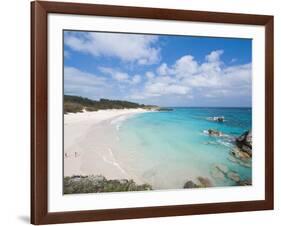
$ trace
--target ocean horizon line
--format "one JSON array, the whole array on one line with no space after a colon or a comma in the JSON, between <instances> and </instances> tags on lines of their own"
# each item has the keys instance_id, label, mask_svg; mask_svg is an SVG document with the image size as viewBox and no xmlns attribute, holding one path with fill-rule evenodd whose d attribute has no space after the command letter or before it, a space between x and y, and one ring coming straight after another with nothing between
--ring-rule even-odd
<instances>
[{"instance_id":1,"label":"ocean horizon line","mask_svg":"<svg viewBox=\"0 0 281 226\"><path fill-rule=\"evenodd\" d=\"M252 108L251 106L247 107L249 106L229 106L231 107L225 106L160 106L158 107L165 108Z\"/></svg>"}]
</instances>

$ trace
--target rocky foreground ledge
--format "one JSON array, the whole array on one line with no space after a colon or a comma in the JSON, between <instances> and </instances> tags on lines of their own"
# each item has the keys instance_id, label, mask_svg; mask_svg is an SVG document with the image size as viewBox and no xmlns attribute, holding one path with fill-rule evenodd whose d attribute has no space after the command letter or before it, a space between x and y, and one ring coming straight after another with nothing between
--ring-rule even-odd
<instances>
[{"instance_id":1,"label":"rocky foreground ledge","mask_svg":"<svg viewBox=\"0 0 281 226\"><path fill-rule=\"evenodd\" d=\"M231 150L229 160L236 163L240 164L242 166L247 167L251 167L252 165L252 133L249 129L249 131L247 131L237 138L236 137L235 142L236 146Z\"/></svg>"},{"instance_id":2,"label":"rocky foreground ledge","mask_svg":"<svg viewBox=\"0 0 281 226\"><path fill-rule=\"evenodd\" d=\"M152 190L152 186L148 184L137 185L133 180L122 179L118 180L117 179L113 180L108 180L103 176L99 175L83 176L77 175L79 176L65 177L64 180L64 194L68 194L91 193L111 192L134 191L141 191Z\"/></svg>"}]
</instances>

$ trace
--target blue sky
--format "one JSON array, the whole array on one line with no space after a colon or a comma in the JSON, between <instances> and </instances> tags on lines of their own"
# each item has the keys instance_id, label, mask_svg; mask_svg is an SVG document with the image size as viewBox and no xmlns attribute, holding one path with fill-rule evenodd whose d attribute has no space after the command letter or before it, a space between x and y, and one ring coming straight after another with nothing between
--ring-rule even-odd
<instances>
[{"instance_id":1,"label":"blue sky","mask_svg":"<svg viewBox=\"0 0 281 226\"><path fill-rule=\"evenodd\" d=\"M64 94L77 95L97 100L102 98L126 100L146 104L153 104L161 106L251 106L251 100L252 72L251 68L252 58L252 41L248 39L200 37L182 36L132 34L118 33L64 31Z\"/></svg>"}]
</instances>

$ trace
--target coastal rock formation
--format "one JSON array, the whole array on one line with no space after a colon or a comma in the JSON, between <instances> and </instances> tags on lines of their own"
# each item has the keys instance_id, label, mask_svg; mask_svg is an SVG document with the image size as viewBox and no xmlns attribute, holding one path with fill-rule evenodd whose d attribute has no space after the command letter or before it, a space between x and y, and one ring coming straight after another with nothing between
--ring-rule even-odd
<instances>
[{"instance_id":1,"label":"coastal rock formation","mask_svg":"<svg viewBox=\"0 0 281 226\"><path fill-rule=\"evenodd\" d=\"M225 121L224 116L217 116L219 117L216 116L214 117L208 117L207 119L211 121L222 122L224 122Z\"/></svg>"},{"instance_id":2,"label":"coastal rock formation","mask_svg":"<svg viewBox=\"0 0 281 226\"><path fill-rule=\"evenodd\" d=\"M247 160L251 159L251 157L248 153L243 151L242 149L236 147L231 150L231 154L236 158L243 161L249 161Z\"/></svg>"},{"instance_id":3,"label":"coastal rock formation","mask_svg":"<svg viewBox=\"0 0 281 226\"><path fill-rule=\"evenodd\" d=\"M240 182L240 178L239 174L233 171L231 171L226 174L228 178L232 180L237 183Z\"/></svg>"},{"instance_id":4,"label":"coastal rock formation","mask_svg":"<svg viewBox=\"0 0 281 226\"><path fill-rule=\"evenodd\" d=\"M236 158L234 156L230 155L228 158L229 161L236 163L244 167L249 168L252 166L252 163L250 158L247 162L246 160L246 162Z\"/></svg>"},{"instance_id":5,"label":"coastal rock formation","mask_svg":"<svg viewBox=\"0 0 281 226\"><path fill-rule=\"evenodd\" d=\"M238 165L239 164L244 167L249 168L253 167L252 166L252 161L245 162L241 161L238 161Z\"/></svg>"},{"instance_id":6,"label":"coastal rock formation","mask_svg":"<svg viewBox=\"0 0 281 226\"><path fill-rule=\"evenodd\" d=\"M208 129L207 132L208 135L213 136L218 136L218 137L222 136L222 133L220 131L213 129Z\"/></svg>"},{"instance_id":7,"label":"coastal rock formation","mask_svg":"<svg viewBox=\"0 0 281 226\"><path fill-rule=\"evenodd\" d=\"M247 153L251 158L252 154L252 133L251 131L247 131L245 132L235 140L237 147L238 147L243 151Z\"/></svg>"},{"instance_id":8,"label":"coastal rock formation","mask_svg":"<svg viewBox=\"0 0 281 226\"><path fill-rule=\"evenodd\" d=\"M212 177L215 179L224 180L225 178L225 177L224 173L215 166L213 167L212 167L210 172Z\"/></svg>"},{"instance_id":9,"label":"coastal rock formation","mask_svg":"<svg viewBox=\"0 0 281 226\"><path fill-rule=\"evenodd\" d=\"M137 185L133 180L122 179L120 180L107 180L104 176L100 175L83 176L77 175L76 176L68 177L64 177L64 194L92 193L109 192L133 191L139 191L152 190L152 186L148 184Z\"/></svg>"},{"instance_id":10,"label":"coastal rock formation","mask_svg":"<svg viewBox=\"0 0 281 226\"><path fill-rule=\"evenodd\" d=\"M251 179L248 179L240 181L236 184L239 186L247 186L252 185L252 180Z\"/></svg>"},{"instance_id":11,"label":"coastal rock formation","mask_svg":"<svg viewBox=\"0 0 281 226\"><path fill-rule=\"evenodd\" d=\"M230 151L230 155L228 159L233 162L237 163L242 166L245 167L250 168L252 165L252 134L250 130L245 132L244 133L235 139L235 144L236 146Z\"/></svg>"},{"instance_id":12,"label":"coastal rock formation","mask_svg":"<svg viewBox=\"0 0 281 226\"><path fill-rule=\"evenodd\" d=\"M190 181L188 181L185 183L183 188L186 188L184 189L189 188L198 188L199 186L192 181L188 180Z\"/></svg>"},{"instance_id":13,"label":"coastal rock formation","mask_svg":"<svg viewBox=\"0 0 281 226\"><path fill-rule=\"evenodd\" d=\"M211 169L211 174L214 179L219 180L223 180L227 179L232 181L236 183L234 184L238 186L243 186L252 185L252 183L251 179L244 179L242 180L239 174L236 172L228 168L226 165L222 164L215 164ZM240 161L242 160L239 160L231 156L230 156L229 160L233 161L233 162L241 164Z\"/></svg>"},{"instance_id":14,"label":"coastal rock formation","mask_svg":"<svg viewBox=\"0 0 281 226\"><path fill-rule=\"evenodd\" d=\"M199 177L197 178L201 185L201 187L212 187L213 185L211 181L210 180L210 179L202 177Z\"/></svg>"},{"instance_id":15,"label":"coastal rock formation","mask_svg":"<svg viewBox=\"0 0 281 226\"><path fill-rule=\"evenodd\" d=\"M191 180L189 180L184 184L183 188L203 188L212 187L213 185L210 179L205 177L197 177L197 182L199 183L195 183Z\"/></svg>"},{"instance_id":16,"label":"coastal rock formation","mask_svg":"<svg viewBox=\"0 0 281 226\"><path fill-rule=\"evenodd\" d=\"M217 164L215 167L220 171L225 174L229 171L228 167L225 165L221 164Z\"/></svg>"}]
</instances>

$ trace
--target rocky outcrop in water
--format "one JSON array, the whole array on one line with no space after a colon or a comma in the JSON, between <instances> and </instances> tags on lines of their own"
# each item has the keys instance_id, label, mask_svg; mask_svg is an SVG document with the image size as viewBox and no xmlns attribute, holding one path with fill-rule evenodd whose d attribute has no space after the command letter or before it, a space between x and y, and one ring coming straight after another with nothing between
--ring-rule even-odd
<instances>
[{"instance_id":1,"label":"rocky outcrop in water","mask_svg":"<svg viewBox=\"0 0 281 226\"><path fill-rule=\"evenodd\" d=\"M210 172L212 177L217 180L223 180L225 179L225 175L224 174L220 169L216 167L212 167Z\"/></svg>"},{"instance_id":2,"label":"rocky outcrop in water","mask_svg":"<svg viewBox=\"0 0 281 226\"><path fill-rule=\"evenodd\" d=\"M241 179L240 175L236 172L232 170L229 169L226 165L222 164L217 164L212 167L211 172L212 177L217 180L223 180L228 179L233 181L237 184L235 185L248 185L252 184L248 181L250 180L241 180Z\"/></svg>"},{"instance_id":3,"label":"rocky outcrop in water","mask_svg":"<svg viewBox=\"0 0 281 226\"><path fill-rule=\"evenodd\" d=\"M184 185L183 189L184 187L185 189L188 188L198 188L199 186L192 181L187 181Z\"/></svg>"},{"instance_id":4,"label":"rocky outcrop in water","mask_svg":"<svg viewBox=\"0 0 281 226\"><path fill-rule=\"evenodd\" d=\"M200 183L201 187L212 187L213 185L209 178L203 177L199 177L197 178Z\"/></svg>"},{"instance_id":5,"label":"rocky outcrop in water","mask_svg":"<svg viewBox=\"0 0 281 226\"><path fill-rule=\"evenodd\" d=\"M251 156L246 152L239 148L236 147L232 149L231 152L232 156L238 159L243 161L247 161L247 160L251 159Z\"/></svg>"},{"instance_id":6,"label":"rocky outcrop in water","mask_svg":"<svg viewBox=\"0 0 281 226\"><path fill-rule=\"evenodd\" d=\"M231 171L226 174L228 178L237 183L240 182L240 178L239 174L233 171Z\"/></svg>"},{"instance_id":7,"label":"rocky outcrop in water","mask_svg":"<svg viewBox=\"0 0 281 226\"><path fill-rule=\"evenodd\" d=\"M238 186L248 186L252 185L252 180L250 179L245 179L247 180L242 180L237 183Z\"/></svg>"},{"instance_id":8,"label":"rocky outcrop in water","mask_svg":"<svg viewBox=\"0 0 281 226\"><path fill-rule=\"evenodd\" d=\"M219 131L214 129L208 129L207 132L208 135L211 136L215 136L219 137L223 135L222 132Z\"/></svg>"},{"instance_id":9,"label":"rocky outcrop in water","mask_svg":"<svg viewBox=\"0 0 281 226\"><path fill-rule=\"evenodd\" d=\"M206 177L197 177L197 183L193 182L192 180L188 180L184 185L183 188L187 189L188 188L203 188L212 187L213 185L210 179Z\"/></svg>"},{"instance_id":10,"label":"rocky outcrop in water","mask_svg":"<svg viewBox=\"0 0 281 226\"><path fill-rule=\"evenodd\" d=\"M242 151L247 153L251 158L252 154L252 132L248 130L248 131L245 132L235 140L237 147L241 149Z\"/></svg>"},{"instance_id":11,"label":"rocky outcrop in water","mask_svg":"<svg viewBox=\"0 0 281 226\"><path fill-rule=\"evenodd\" d=\"M228 160L232 162L236 163L242 166L247 168L251 168L252 164L251 159L247 160L248 161L243 161L233 156L231 155L233 154L229 155Z\"/></svg>"},{"instance_id":12,"label":"rocky outcrop in water","mask_svg":"<svg viewBox=\"0 0 281 226\"><path fill-rule=\"evenodd\" d=\"M242 166L250 168L252 165L252 135L251 131L246 131L240 136L235 139L235 144L236 146L230 151L230 155L228 159L233 162L237 163Z\"/></svg>"},{"instance_id":13,"label":"rocky outcrop in water","mask_svg":"<svg viewBox=\"0 0 281 226\"><path fill-rule=\"evenodd\" d=\"M225 174L228 173L229 170L227 166L223 164L217 164L215 167L221 172Z\"/></svg>"},{"instance_id":14,"label":"rocky outcrop in water","mask_svg":"<svg viewBox=\"0 0 281 226\"><path fill-rule=\"evenodd\" d=\"M207 119L210 121L220 122L224 122L225 121L224 116L217 116L219 117L216 116L214 117L208 117Z\"/></svg>"}]
</instances>

